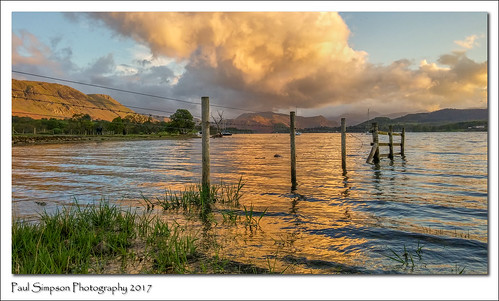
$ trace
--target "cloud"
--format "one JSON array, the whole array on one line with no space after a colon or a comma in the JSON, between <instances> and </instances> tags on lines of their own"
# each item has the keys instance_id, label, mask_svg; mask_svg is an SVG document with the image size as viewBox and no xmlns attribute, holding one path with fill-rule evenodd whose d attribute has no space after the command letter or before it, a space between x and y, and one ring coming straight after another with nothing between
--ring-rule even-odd
<instances>
[{"instance_id":1,"label":"cloud","mask_svg":"<svg viewBox=\"0 0 499 301\"><path fill-rule=\"evenodd\" d=\"M46 59L52 54L51 49L46 45L39 41L37 37L30 33L26 31L22 30L19 34L13 33L12 38L12 64L15 65L20 65L18 64L41 66L42 65L51 65L51 62Z\"/></svg>"},{"instance_id":2,"label":"cloud","mask_svg":"<svg viewBox=\"0 0 499 301\"><path fill-rule=\"evenodd\" d=\"M204 91L210 85L218 87L219 91L215 93L216 98L226 99L235 90L240 91L245 98L230 101L243 102L252 107L260 107L262 102L269 103L269 98L275 107L289 105L290 99L294 102L310 101L312 106L342 100L329 97L327 91L311 94L310 89L316 90L319 86L324 90L325 75L331 75L338 84L342 84L344 76L339 76L340 72L355 69L365 60L366 52L353 50L348 44L349 29L337 13L125 13L95 13L91 16L100 20L122 35L131 37L149 46L154 56L166 56L179 61L187 61L186 70L191 74L185 74L179 79L177 91L184 92L194 84ZM310 86L313 80L315 88Z\"/></svg>"},{"instance_id":3,"label":"cloud","mask_svg":"<svg viewBox=\"0 0 499 301\"><path fill-rule=\"evenodd\" d=\"M444 55L435 63L422 62L418 68L410 60L399 60L387 66L373 65L367 61L367 53L353 49L348 42L350 31L340 15L334 12L264 13L222 13L218 12L192 13L94 13L90 15L121 35L133 38L140 43L148 46L154 57L167 57L186 64L174 85L172 92L179 97L194 98L209 94L219 104L253 110L281 110L298 107L311 110L344 105L354 107L373 103L390 111L399 110L425 110L430 108L450 106L455 107L477 104L486 105L486 63L477 63L467 58L464 53L453 53ZM455 43L465 47L476 45L476 35ZM144 67L149 61L143 61Z\"/></svg>"},{"instance_id":4,"label":"cloud","mask_svg":"<svg viewBox=\"0 0 499 301\"><path fill-rule=\"evenodd\" d=\"M145 93L199 102L201 96L210 96L213 104L258 111L276 111L285 112L298 107L302 112L332 116L351 110L366 111L368 107L378 112L415 112L449 107L456 108L487 107L487 62L476 62L468 58L464 50L443 54L435 63L424 59L419 64L409 59L402 59L387 65L376 65L369 63L367 53L349 47L350 31L338 13L311 13L91 13L84 19L79 15L73 21L109 27L118 35L134 38L138 44L129 50L130 61L117 63L113 52L103 54L86 67L73 65L71 48L56 49L57 45L64 44L58 39L52 41L52 48L39 42L34 36L26 32L13 36L13 66L21 68L44 67L37 73L47 75L63 71L66 78ZM109 94L124 104L173 111L184 104L104 90L96 91L82 86L77 88L86 93L102 93ZM224 116L233 117L246 111L228 110ZM199 106L186 106L195 114L199 114Z\"/></svg>"},{"instance_id":5,"label":"cloud","mask_svg":"<svg viewBox=\"0 0 499 301\"><path fill-rule=\"evenodd\" d=\"M477 41L478 37L477 35L473 35L466 37L465 40L458 40L454 41L454 43L462 47L467 49L471 49L476 45L478 45Z\"/></svg>"}]
</instances>

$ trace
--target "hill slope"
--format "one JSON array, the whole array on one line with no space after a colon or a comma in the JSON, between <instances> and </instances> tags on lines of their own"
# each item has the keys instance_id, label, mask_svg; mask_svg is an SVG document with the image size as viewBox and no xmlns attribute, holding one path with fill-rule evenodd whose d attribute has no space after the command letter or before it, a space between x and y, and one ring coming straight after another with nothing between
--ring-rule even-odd
<instances>
[{"instance_id":1,"label":"hill slope","mask_svg":"<svg viewBox=\"0 0 499 301\"><path fill-rule=\"evenodd\" d=\"M477 126L483 126L486 128L488 121L488 109L443 109L434 112L426 113L409 114L398 118L392 119L385 117L377 117L368 121L349 127L349 130L354 131L365 131L371 127L372 122L377 122L381 130L386 130L390 124L399 129L403 127L411 131L429 131L452 130L462 130Z\"/></svg>"},{"instance_id":2,"label":"hill slope","mask_svg":"<svg viewBox=\"0 0 499 301\"><path fill-rule=\"evenodd\" d=\"M393 119L393 122L404 123L411 123L416 122L420 123L435 122L435 123L442 122L461 122L477 120L488 120L488 109L442 109L434 112L426 113L409 114L398 118Z\"/></svg>"},{"instance_id":3,"label":"hill slope","mask_svg":"<svg viewBox=\"0 0 499 301\"><path fill-rule=\"evenodd\" d=\"M234 119L227 120L227 127L234 127L240 129L248 129L257 132L273 132L276 128L289 127L290 119L290 115L270 112L261 112L259 113L245 113ZM322 116L304 117L300 116L296 116L295 119L297 129L321 127L333 127L338 126L338 122L331 121Z\"/></svg>"},{"instance_id":4,"label":"hill slope","mask_svg":"<svg viewBox=\"0 0 499 301\"><path fill-rule=\"evenodd\" d=\"M29 117L34 119L49 118L59 118L57 119L69 118L76 114L89 114L93 120L97 119L110 121L118 116L123 117L129 114L134 114L135 112L119 103L108 95L98 94L91 94L87 95L73 88L63 85L51 83L32 81L24 81L12 79L12 116Z\"/></svg>"}]
</instances>

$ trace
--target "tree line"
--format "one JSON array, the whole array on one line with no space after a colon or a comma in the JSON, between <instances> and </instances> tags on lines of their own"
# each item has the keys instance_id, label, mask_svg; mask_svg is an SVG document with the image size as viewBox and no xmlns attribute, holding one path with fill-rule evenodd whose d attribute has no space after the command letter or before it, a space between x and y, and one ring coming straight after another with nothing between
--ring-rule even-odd
<instances>
[{"instance_id":1,"label":"tree line","mask_svg":"<svg viewBox=\"0 0 499 301\"><path fill-rule=\"evenodd\" d=\"M122 118L118 116L111 121L99 120L93 120L89 114L75 114L70 118L63 119L49 118L35 119L28 117L24 117L12 116L12 126L14 134L42 134L65 135L99 135L103 134L108 135L147 134L169 133L172 134L187 134L196 131L198 128L191 113L185 109L178 109L175 113L171 115L169 121L164 121L153 119L152 117L138 114L129 114Z\"/></svg>"}]
</instances>

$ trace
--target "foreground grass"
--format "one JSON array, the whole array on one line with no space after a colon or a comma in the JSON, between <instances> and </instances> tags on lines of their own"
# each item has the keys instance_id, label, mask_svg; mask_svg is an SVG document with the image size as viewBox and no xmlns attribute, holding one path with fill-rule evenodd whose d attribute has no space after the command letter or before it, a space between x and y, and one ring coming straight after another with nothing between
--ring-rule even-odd
<instances>
[{"instance_id":1,"label":"foreground grass","mask_svg":"<svg viewBox=\"0 0 499 301\"><path fill-rule=\"evenodd\" d=\"M159 216L148 214L140 215L130 210L124 210L105 202L95 206L83 207L77 204L71 207L67 207L53 215L42 214L40 224L31 224L21 221L14 222L12 230L12 253L13 260L12 273L17 274L70 274L107 273L106 267L120 262L120 269L114 272L127 272L127 266L137 260L150 262L150 272L165 273L179 273L184 272L188 259L193 257L196 253L195 238L188 235L179 235L182 231L180 225L171 225L161 220ZM141 252L140 259L137 255Z\"/></svg>"},{"instance_id":2,"label":"foreground grass","mask_svg":"<svg viewBox=\"0 0 499 301\"><path fill-rule=\"evenodd\" d=\"M198 273L208 274L215 273L269 273L264 269L258 268L250 264L242 264L222 258L205 255L201 252L197 237L179 224L164 221L162 214L152 212L153 203L148 201L146 211L140 213L104 202L91 206L83 206L77 203L63 208L54 214L42 213L39 223L30 223L20 220L14 222L12 228L12 274L128 274ZM191 212L197 210L201 219L209 220L212 213L210 205L216 202L229 203L235 207L239 206L240 192L243 185L240 180L236 186L225 185L213 186L209 198L203 198L201 188L190 188L178 194L167 192L164 199L153 202L164 210L181 209ZM250 227L256 227L249 220Z\"/></svg>"}]
</instances>

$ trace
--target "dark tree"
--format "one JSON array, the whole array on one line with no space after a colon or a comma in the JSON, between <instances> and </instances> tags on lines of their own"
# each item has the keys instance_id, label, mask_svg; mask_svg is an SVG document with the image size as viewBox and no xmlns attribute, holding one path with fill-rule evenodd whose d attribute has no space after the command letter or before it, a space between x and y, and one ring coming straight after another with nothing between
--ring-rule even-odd
<instances>
[{"instance_id":1,"label":"dark tree","mask_svg":"<svg viewBox=\"0 0 499 301\"><path fill-rule=\"evenodd\" d=\"M194 119L192 115L188 110L184 109L178 109L174 114L170 116L171 121L169 122L169 126L173 131L177 131L183 134L190 132L194 130L195 124Z\"/></svg>"}]
</instances>

